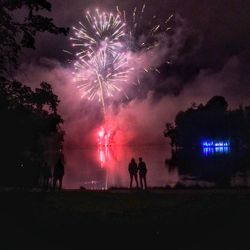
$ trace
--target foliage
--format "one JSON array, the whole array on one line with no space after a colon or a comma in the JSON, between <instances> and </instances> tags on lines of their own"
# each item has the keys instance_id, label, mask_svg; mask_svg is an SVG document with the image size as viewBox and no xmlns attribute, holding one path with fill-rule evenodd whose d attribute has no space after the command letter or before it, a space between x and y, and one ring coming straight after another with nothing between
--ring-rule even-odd
<instances>
[{"instance_id":1,"label":"foliage","mask_svg":"<svg viewBox=\"0 0 250 250\"><path fill-rule=\"evenodd\" d=\"M250 107L245 107L244 109L240 107L234 110L228 110L228 104L224 97L220 96L214 96L208 101L206 105L201 104L199 105L193 105L185 111L182 111L177 114L175 120L175 125L168 123L166 124L166 128L163 136L171 138L171 145L182 147L199 145L203 139L230 139L233 144L238 145L246 145L250 143Z\"/></svg>"},{"instance_id":2,"label":"foliage","mask_svg":"<svg viewBox=\"0 0 250 250\"><path fill-rule=\"evenodd\" d=\"M0 0L0 115L1 119L0 128L0 147L2 159L0 181L0 185L24 185L33 186L37 184L41 164L44 160L44 152L51 150L61 153L64 136L64 132L60 126L63 122L62 118L57 112L59 102L58 98L53 92L51 85L45 82L41 82L40 87L34 90L20 82L13 80L9 80L9 74L11 70L18 67L18 59L23 48L35 49L35 38L38 32L45 32L68 35L69 28L58 27L53 23L53 19L45 16L46 11L51 11L51 4L46 0Z\"/></svg>"},{"instance_id":3,"label":"foliage","mask_svg":"<svg viewBox=\"0 0 250 250\"><path fill-rule=\"evenodd\" d=\"M15 175L16 171L19 172L18 168L24 167L28 168L30 164L38 164L43 157L43 153L48 150L48 146L45 142L47 138L54 138L54 145L49 145L55 150L60 151L62 148L63 137L64 133L59 125L64 121L57 112L57 108L59 101L57 96L53 94L51 86L44 82L41 83L40 88L36 88L34 92L28 87L16 81L9 81L5 80L0 82L0 114L1 118L0 129L0 139L1 137L0 147L3 161L7 163L8 168L4 170L7 175ZM2 175L6 180L6 175ZM0 183L4 181L3 178Z\"/></svg>"},{"instance_id":4,"label":"foliage","mask_svg":"<svg viewBox=\"0 0 250 250\"><path fill-rule=\"evenodd\" d=\"M18 58L22 48L30 48L35 49L35 37L38 32L47 32L55 34L62 34L67 35L68 31L68 28L58 27L53 23L53 19L39 14L40 11L51 11L51 4L46 0L0 0L0 70L1 74L8 72L12 68L17 66Z\"/></svg>"}]
</instances>

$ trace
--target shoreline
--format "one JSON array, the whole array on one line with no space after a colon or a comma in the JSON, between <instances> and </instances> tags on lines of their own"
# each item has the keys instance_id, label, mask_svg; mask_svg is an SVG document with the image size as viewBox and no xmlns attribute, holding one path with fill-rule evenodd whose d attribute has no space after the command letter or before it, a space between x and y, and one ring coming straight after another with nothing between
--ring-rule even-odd
<instances>
[{"instance_id":1,"label":"shoreline","mask_svg":"<svg viewBox=\"0 0 250 250\"><path fill-rule=\"evenodd\" d=\"M250 193L250 187L246 186L241 186L229 187L225 186L217 187L216 186L210 187L198 187L194 186L196 187L179 187L173 188L167 187L149 187L146 189L129 188L121 187L113 187L105 189L90 189L79 187L81 188L62 188L62 190L54 190L50 188L46 190L42 188L17 187L0 187L0 193L3 192L20 192L49 193L69 193L73 192L98 193L167 193L184 192L182 191L189 192L197 192L195 191L204 192L212 191L217 192L226 192L233 191L237 192L244 191L249 191Z\"/></svg>"}]
</instances>

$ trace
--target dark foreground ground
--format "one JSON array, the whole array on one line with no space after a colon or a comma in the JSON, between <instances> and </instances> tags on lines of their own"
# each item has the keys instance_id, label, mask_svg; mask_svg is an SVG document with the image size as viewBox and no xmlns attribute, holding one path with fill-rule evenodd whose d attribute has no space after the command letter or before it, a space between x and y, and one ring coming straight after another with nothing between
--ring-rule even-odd
<instances>
[{"instance_id":1,"label":"dark foreground ground","mask_svg":"<svg viewBox=\"0 0 250 250\"><path fill-rule=\"evenodd\" d=\"M212 190L151 190L144 192L124 190L94 191L31 192L27 191L0 191L0 204L0 249L92 249L96 247L108 249L134 248L162 249L250 249L250 190L246 189Z\"/></svg>"}]
</instances>

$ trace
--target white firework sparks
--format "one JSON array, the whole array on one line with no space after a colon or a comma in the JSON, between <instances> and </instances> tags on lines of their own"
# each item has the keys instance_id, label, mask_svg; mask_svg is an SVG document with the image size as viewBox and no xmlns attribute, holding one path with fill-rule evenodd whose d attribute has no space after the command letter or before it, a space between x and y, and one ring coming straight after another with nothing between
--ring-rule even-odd
<instances>
[{"instance_id":1,"label":"white firework sparks","mask_svg":"<svg viewBox=\"0 0 250 250\"><path fill-rule=\"evenodd\" d=\"M78 87L82 94L82 97L86 97L90 100L98 99L102 104L105 112L105 99L109 98L114 96L116 92L123 92L124 84L128 83L127 82L127 75L131 69L127 65L127 59L124 53L117 53L115 57L108 55L104 49L94 54L90 59L86 60L82 58L78 60L74 63L75 68L74 77L75 82L78 84ZM125 92L122 94L126 95Z\"/></svg>"},{"instance_id":2,"label":"white firework sparks","mask_svg":"<svg viewBox=\"0 0 250 250\"><path fill-rule=\"evenodd\" d=\"M107 54L108 52L115 57L117 53L124 49L125 30L124 29L125 24L119 14L107 13L108 12L99 13L98 8L93 16L88 10L85 16L85 23L79 22L79 28L73 27L74 32L74 36L69 39L73 41L73 47L79 47L78 55L89 56L101 50L105 50Z\"/></svg>"},{"instance_id":3,"label":"white firework sparks","mask_svg":"<svg viewBox=\"0 0 250 250\"><path fill-rule=\"evenodd\" d=\"M126 34L127 40L126 38L128 49L134 53L143 52L149 52L155 48L159 47L161 38L168 35L168 33L171 29L171 20L173 19L173 15L168 16L165 20L161 20L159 21L156 15L151 16L151 18L145 16L146 4L143 4L141 8L135 7L132 12L133 13L128 13L120 10L117 5L116 9L120 16L121 15L123 22L126 23L127 29ZM159 69L154 67L142 68L145 73L154 72L160 73ZM138 84L140 81L138 78Z\"/></svg>"},{"instance_id":4,"label":"white firework sparks","mask_svg":"<svg viewBox=\"0 0 250 250\"><path fill-rule=\"evenodd\" d=\"M84 21L79 23L79 27L73 27L74 35L70 38L72 45L78 51L74 54L77 58L74 63L75 70L74 77L82 96L91 100L99 100L102 104L105 113L105 98L114 97L116 93L121 92L126 96L124 89L128 80L128 76L133 69L130 65L141 62L131 62L129 55L135 52L145 52L159 46L159 36L156 34L166 34L170 28L169 23L173 16L168 17L164 22L158 23L155 15L151 20L144 18L144 13L146 6L145 4L139 9L136 7L130 16L124 11L120 11L117 6L117 13L105 12L100 13L97 8L93 15L87 10ZM147 68L143 68L143 71L147 73L153 71L160 73L158 69L151 66ZM137 79L138 83L140 83L140 79Z\"/></svg>"}]
</instances>

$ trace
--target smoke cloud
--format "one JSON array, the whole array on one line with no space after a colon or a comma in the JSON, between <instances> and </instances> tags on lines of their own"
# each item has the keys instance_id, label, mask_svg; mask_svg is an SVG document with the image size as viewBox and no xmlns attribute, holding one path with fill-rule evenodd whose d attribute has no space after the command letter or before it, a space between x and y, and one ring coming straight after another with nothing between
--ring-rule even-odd
<instances>
[{"instance_id":1,"label":"smoke cloud","mask_svg":"<svg viewBox=\"0 0 250 250\"><path fill-rule=\"evenodd\" d=\"M208 70L201 71L192 81L185 85L180 94L176 96L171 93L163 97L156 99L154 91L149 91L145 98L135 98L127 103L123 103L115 106L109 106L105 121L103 118L102 111L99 103L87 101L81 98L78 90L72 79L72 69L63 67L57 62L46 59L41 60L40 65L28 64L23 64L17 78L33 88L38 87L40 82L45 81L52 84L54 91L59 97L61 101L59 105L59 112L65 121L63 127L66 132L65 147L76 148L80 148L96 144L96 140L95 136L98 129L102 124L114 130L113 139L118 145L131 145L162 144L166 143L166 138L162 137L166 122L173 122L176 115L179 111L184 110L192 105L192 103L206 103L213 95L223 95L229 103L229 108L234 108L240 105L248 105L250 102L249 97L250 89L248 83L250 75L246 75L242 76L242 68L240 60L236 57L232 57L219 72L212 72ZM180 84L177 77L164 80L164 85L176 85ZM157 85L157 81L153 84Z\"/></svg>"}]
</instances>

